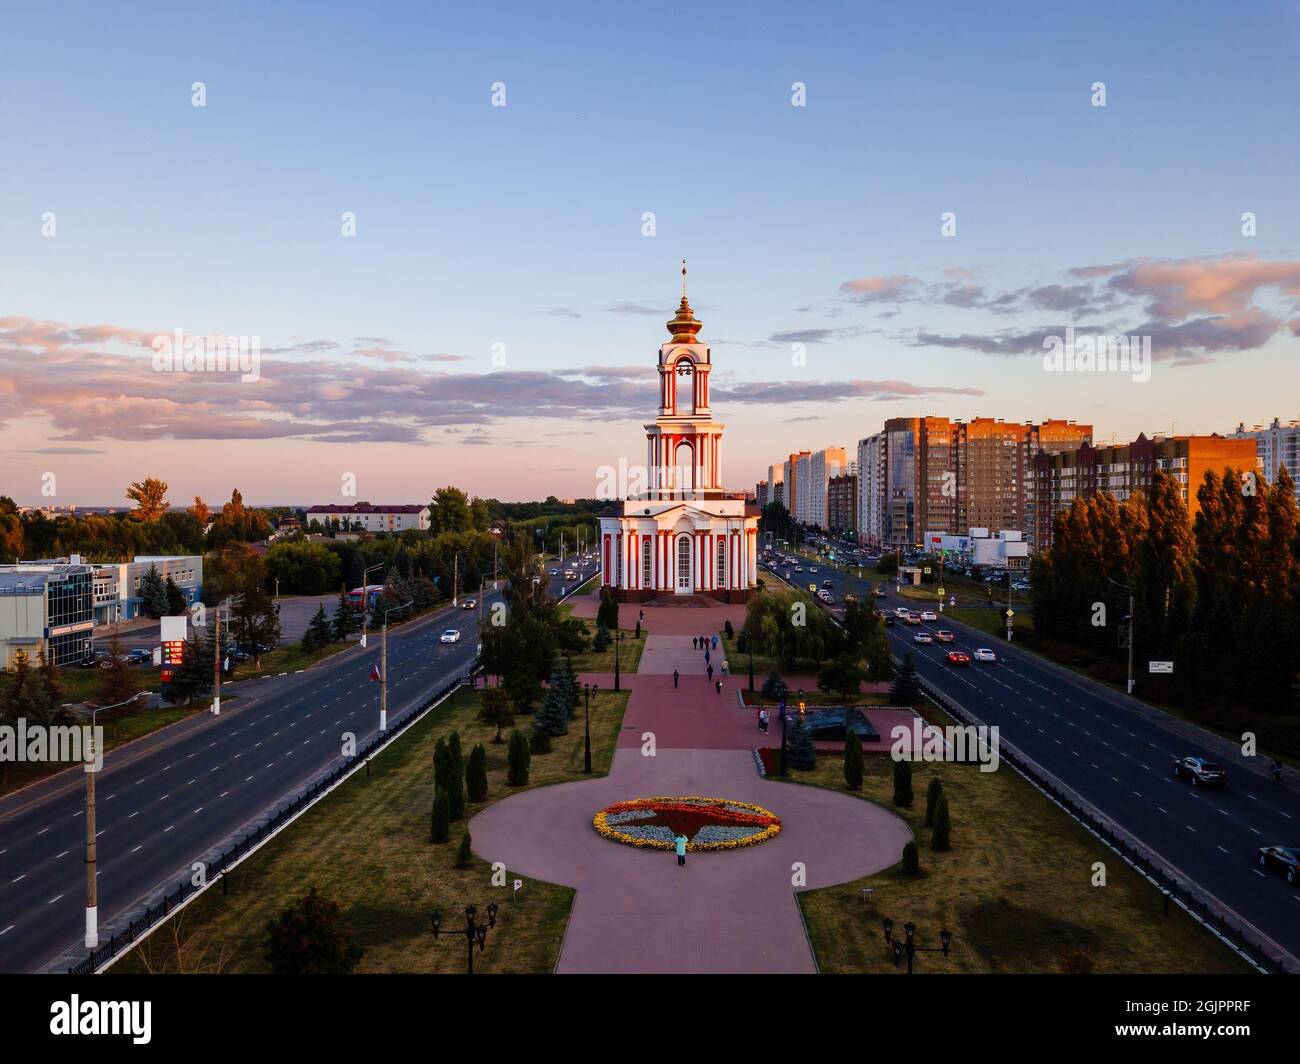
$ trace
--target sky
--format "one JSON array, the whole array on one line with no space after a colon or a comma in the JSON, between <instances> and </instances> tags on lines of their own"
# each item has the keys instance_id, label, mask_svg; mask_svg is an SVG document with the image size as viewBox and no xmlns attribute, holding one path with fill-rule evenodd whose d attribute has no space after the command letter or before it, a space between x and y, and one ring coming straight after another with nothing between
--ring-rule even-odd
<instances>
[{"instance_id":1,"label":"sky","mask_svg":"<svg viewBox=\"0 0 1300 1064\"><path fill-rule=\"evenodd\" d=\"M168 481L174 506L240 491L250 503L416 502L448 482L497 499L593 496L606 465L644 461L644 424L656 415L655 357L680 294L680 260L713 357L713 415L725 423L724 480L739 491L793 450L855 445L893 416L1067 418L1093 425L1096 440L1126 442L1141 432L1207 433L1300 416L1300 101L1300 3L971 3L447 4L42 4L0 9L0 429L0 491L23 504L123 505L127 483L151 475ZM1067 332L1150 337L1150 374L1048 371L1043 342ZM157 371L154 340L181 335L256 338L261 355L257 374Z\"/></svg>"}]
</instances>

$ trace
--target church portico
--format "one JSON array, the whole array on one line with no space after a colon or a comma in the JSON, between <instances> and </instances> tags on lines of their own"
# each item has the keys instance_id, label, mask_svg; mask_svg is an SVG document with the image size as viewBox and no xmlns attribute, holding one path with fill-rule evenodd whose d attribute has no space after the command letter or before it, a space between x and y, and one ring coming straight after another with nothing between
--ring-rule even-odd
<instances>
[{"instance_id":1,"label":"church portico","mask_svg":"<svg viewBox=\"0 0 1300 1064\"><path fill-rule=\"evenodd\" d=\"M722 487L721 440L724 426L713 420L709 404L710 348L697 340L701 323L695 318L686 297L683 280L683 296L676 315L668 324L671 340L659 348L659 411L655 422L646 425L648 490L644 495L620 501L617 513L602 516L601 585L615 588L621 601L643 601L662 595L706 595L728 602L744 602L757 580L757 507L746 504L743 495L729 494Z\"/></svg>"}]
</instances>

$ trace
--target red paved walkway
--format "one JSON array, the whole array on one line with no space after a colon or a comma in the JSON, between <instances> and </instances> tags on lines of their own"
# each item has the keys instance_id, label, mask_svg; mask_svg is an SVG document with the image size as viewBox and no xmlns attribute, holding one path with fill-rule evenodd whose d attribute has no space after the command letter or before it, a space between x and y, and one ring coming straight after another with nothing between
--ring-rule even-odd
<instances>
[{"instance_id":1,"label":"red paved walkway","mask_svg":"<svg viewBox=\"0 0 1300 1064\"><path fill-rule=\"evenodd\" d=\"M740 706L735 694L742 677L726 677L721 697L699 672L692 672L674 690L671 675L640 673L622 678L632 692L609 777L531 790L492 804L469 824L476 852L489 861L503 860L511 873L571 885L578 891L558 966L561 972L652 973L810 972L815 970L793 891L853 880L895 864L911 834L904 822L879 806L825 789L768 781L757 775L752 750L759 742L780 743L775 729L765 737L758 734L753 712ZM696 794L755 802L781 816L783 831L767 843L731 852L690 854L683 870L669 852L636 849L600 838L590 824L595 812L614 801L663 794ZM647 625L661 615L702 614L725 619L724 609L646 609ZM685 656L698 656L691 646L694 624L682 636ZM806 886L794 887L792 865L805 868ZM583 675L610 690L612 675ZM654 757L642 753L653 735ZM650 631L675 626L675 619Z\"/></svg>"}]
</instances>

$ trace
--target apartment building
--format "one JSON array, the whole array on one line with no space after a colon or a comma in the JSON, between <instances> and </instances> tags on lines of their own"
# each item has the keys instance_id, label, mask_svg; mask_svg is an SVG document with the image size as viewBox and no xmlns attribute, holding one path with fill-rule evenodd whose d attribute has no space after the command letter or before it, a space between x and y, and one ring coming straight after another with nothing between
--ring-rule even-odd
<instances>
[{"instance_id":1,"label":"apartment building","mask_svg":"<svg viewBox=\"0 0 1300 1064\"><path fill-rule=\"evenodd\" d=\"M848 472L848 460L844 448L832 447L813 452L808 459L808 470L802 493L802 507L804 514L800 519L805 524L824 529L829 528L828 492L831 479Z\"/></svg>"},{"instance_id":2,"label":"apartment building","mask_svg":"<svg viewBox=\"0 0 1300 1064\"><path fill-rule=\"evenodd\" d=\"M884 433L878 433L858 441L857 453L858 485L856 531L858 542L872 549L880 548L883 536L883 517L885 493L885 458Z\"/></svg>"},{"instance_id":3,"label":"apartment building","mask_svg":"<svg viewBox=\"0 0 1300 1064\"><path fill-rule=\"evenodd\" d=\"M1242 423L1228 437L1236 439L1253 439L1256 445L1259 470L1270 485L1276 483L1279 467L1285 466L1295 485L1296 497L1300 503L1300 421L1293 420L1283 426L1277 418L1267 427L1257 425L1248 430Z\"/></svg>"},{"instance_id":4,"label":"apartment building","mask_svg":"<svg viewBox=\"0 0 1300 1064\"><path fill-rule=\"evenodd\" d=\"M800 484L800 461L804 462L804 479L806 483L807 469L807 460L812 452L806 451L790 453L783 464L782 471L782 477L784 488L784 505L792 517L798 519L798 511L800 504L799 488Z\"/></svg>"},{"instance_id":5,"label":"apartment building","mask_svg":"<svg viewBox=\"0 0 1300 1064\"><path fill-rule=\"evenodd\" d=\"M1239 470L1256 468L1256 441L1251 437L1232 438L1216 435L1148 438L1142 433L1133 443L1096 448L1090 444L1053 454L1041 450L1034 458L1036 517L1035 541L1039 550L1050 548L1054 517L1070 507L1076 497L1092 497L1103 490L1121 501L1149 488L1157 469L1172 475L1180 485L1182 497L1192 519L1200 507L1195 495L1207 471L1221 472L1225 467Z\"/></svg>"},{"instance_id":6,"label":"apartment building","mask_svg":"<svg viewBox=\"0 0 1300 1064\"><path fill-rule=\"evenodd\" d=\"M859 476L853 472L848 472L830 478L827 491L827 528L845 535L856 536L857 529Z\"/></svg>"},{"instance_id":7,"label":"apartment building","mask_svg":"<svg viewBox=\"0 0 1300 1064\"><path fill-rule=\"evenodd\" d=\"M784 489L784 464L778 463L769 466L767 478L769 502L778 500L785 504Z\"/></svg>"},{"instance_id":8,"label":"apartment building","mask_svg":"<svg viewBox=\"0 0 1300 1064\"><path fill-rule=\"evenodd\" d=\"M333 525L346 531L357 528L366 532L398 532L410 529L428 530L430 526L430 505L410 504L380 505L363 504L343 505L313 505L305 511L307 522L317 521L321 526Z\"/></svg>"}]
</instances>

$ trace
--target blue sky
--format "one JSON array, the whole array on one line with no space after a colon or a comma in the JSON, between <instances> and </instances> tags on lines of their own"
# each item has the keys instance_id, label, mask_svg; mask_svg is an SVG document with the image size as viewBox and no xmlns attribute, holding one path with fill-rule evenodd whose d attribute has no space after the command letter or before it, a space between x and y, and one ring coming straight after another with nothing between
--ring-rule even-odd
<instances>
[{"instance_id":1,"label":"blue sky","mask_svg":"<svg viewBox=\"0 0 1300 1064\"><path fill-rule=\"evenodd\" d=\"M157 472L181 495L228 493L231 476L205 460L220 454L252 501L333 501L341 471L361 471L362 495L404 502L447 480L502 498L590 493L598 463L642 459L640 423L654 414L654 384L579 370L651 366L677 295L677 260L690 259L690 293L715 352L715 413L727 422L726 478L739 489L794 447L849 446L896 414L1075 418L1123 440L1145 430L1225 431L1239 422L1295 417L1297 282L1290 269L1246 271L1236 299L1217 297L1213 278L1226 261L1293 265L1300 254L1296 4L928 4L488 5L53 5L1 14L0 124L7 146L0 176L0 360L10 361L14 386L0 394L0 474L19 501L37 501L41 471L58 469L69 502L116 503L126 480ZM287 349L256 395L204 384L161 392L137 337L180 327L188 332L260 335L264 349ZM1151 382L1046 375L1026 340L1016 354L990 354L951 337L1023 337L1066 326L1155 331L1157 362ZM996 296L1078 283L1080 269L1099 266L1102 298L1076 319L1023 296L991 309ZM897 301L856 299L847 282L904 277ZM34 345L32 323L121 328L113 341L46 330ZM1225 316L1235 338L1187 344ZM1184 263L1155 280L1120 264ZM807 365L791 366L791 337L806 337ZM343 211L356 212L357 237L339 235ZM1258 235L1241 236L1241 212L1256 212ZM942 212L956 212L957 236L940 236ZM1090 106L1093 82L1106 82L1107 107ZM206 83L207 107L191 107L192 82ZM791 107L793 82L807 85L807 107ZM40 235L44 211L56 213L57 237ZM789 404L770 401L772 382L788 384ZM507 106L491 107L492 83L505 83ZM656 235L641 235L645 211L655 212Z\"/></svg>"}]
</instances>

